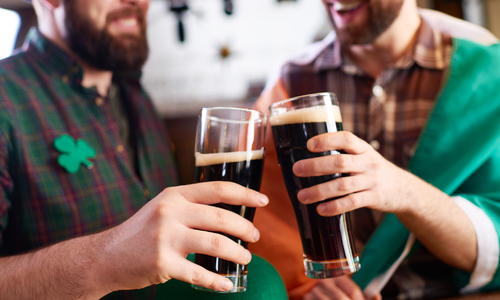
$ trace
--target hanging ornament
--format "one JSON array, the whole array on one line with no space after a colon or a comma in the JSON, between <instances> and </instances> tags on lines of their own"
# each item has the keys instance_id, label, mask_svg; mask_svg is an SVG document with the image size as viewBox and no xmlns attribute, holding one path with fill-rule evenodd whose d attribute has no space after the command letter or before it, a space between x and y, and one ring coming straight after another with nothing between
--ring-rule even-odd
<instances>
[{"instance_id":1,"label":"hanging ornament","mask_svg":"<svg viewBox=\"0 0 500 300\"><path fill-rule=\"evenodd\" d=\"M227 15L231 15L233 12L233 4L232 0L223 0L224 2L224 10Z\"/></svg>"},{"instance_id":2,"label":"hanging ornament","mask_svg":"<svg viewBox=\"0 0 500 300\"><path fill-rule=\"evenodd\" d=\"M184 43L185 39L185 31L183 22L183 18L186 11L189 9L186 0L169 0L170 4L170 11L174 12L176 14L178 21L177 28L179 41Z\"/></svg>"}]
</instances>

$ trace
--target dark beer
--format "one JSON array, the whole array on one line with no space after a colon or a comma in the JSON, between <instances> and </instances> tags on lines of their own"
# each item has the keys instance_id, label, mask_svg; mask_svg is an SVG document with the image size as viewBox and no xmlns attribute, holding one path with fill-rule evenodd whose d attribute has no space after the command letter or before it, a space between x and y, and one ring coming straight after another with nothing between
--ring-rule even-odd
<instances>
[{"instance_id":1,"label":"dark beer","mask_svg":"<svg viewBox=\"0 0 500 300\"><path fill-rule=\"evenodd\" d=\"M307 150L307 141L312 137L320 134L342 130L342 125L340 111L337 106L316 106L287 112L271 116L270 121L279 163L281 167L283 176L296 216L301 235L305 261L328 263L334 263L333 270L338 269L339 274L332 270L334 276L341 275L344 269L350 265L353 259L358 260L355 250L349 214L327 217L320 216L315 208L322 202L305 205L298 201L297 194L300 190L306 188L338 178L345 175L340 173L325 176L309 177L296 177L292 170L293 164L299 160L340 153L336 151L330 151L322 153L313 153ZM323 202L331 201L335 199L328 199Z\"/></svg>"},{"instance_id":2,"label":"dark beer","mask_svg":"<svg viewBox=\"0 0 500 300\"><path fill-rule=\"evenodd\" d=\"M207 154L195 153L196 162L195 175L196 182L215 181L229 181L237 183L245 187L258 191L260 190L261 181L263 169L263 150L248 152L236 152ZM222 275L231 276L241 276L247 274L247 266L236 264L232 262L215 257L201 254L195 254L195 262L208 270ZM249 221L253 221L255 212L255 208L238 205L232 205L223 203L219 203L214 205L215 206L229 210L242 216ZM226 234L220 233L246 248L247 248L247 242Z\"/></svg>"}]
</instances>

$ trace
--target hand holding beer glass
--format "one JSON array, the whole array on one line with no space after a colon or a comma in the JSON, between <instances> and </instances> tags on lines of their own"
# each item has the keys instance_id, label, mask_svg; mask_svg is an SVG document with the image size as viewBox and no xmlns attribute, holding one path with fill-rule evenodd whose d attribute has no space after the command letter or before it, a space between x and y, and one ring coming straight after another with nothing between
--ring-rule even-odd
<instances>
[{"instance_id":1,"label":"hand holding beer glass","mask_svg":"<svg viewBox=\"0 0 500 300\"><path fill-rule=\"evenodd\" d=\"M341 153L337 151L330 151L319 153L312 153L307 148L307 142L311 137L325 133L342 131L342 121L339 107L334 93L319 93L294 98L275 103L270 106L271 115L270 120L275 147L287 190L295 212L301 236L304 255L304 263L306 274L309 278L322 279L339 276L356 272L360 267L359 258L355 249L351 226L350 214L346 213L330 217L320 216L316 210L318 204L334 200L335 199L327 199L321 202L310 204L303 204L298 201L297 194L300 190L347 175L338 173L324 176L308 177L296 177L292 170L294 164L299 160Z\"/></svg>"},{"instance_id":2,"label":"hand holding beer glass","mask_svg":"<svg viewBox=\"0 0 500 300\"><path fill-rule=\"evenodd\" d=\"M261 112L254 110L242 108L220 107L202 109L199 116L195 147L195 182L216 181L231 181L259 192L262 178L264 156L265 131L267 124L267 116ZM247 266L203 254L195 254L195 262L208 270L229 278L233 283L233 290L224 293L241 292L246 291ZM255 212L255 208L220 203L215 206L229 210L244 217L252 222ZM246 248L248 243L229 235L224 235ZM192 285L196 289L212 291L203 287Z\"/></svg>"}]
</instances>

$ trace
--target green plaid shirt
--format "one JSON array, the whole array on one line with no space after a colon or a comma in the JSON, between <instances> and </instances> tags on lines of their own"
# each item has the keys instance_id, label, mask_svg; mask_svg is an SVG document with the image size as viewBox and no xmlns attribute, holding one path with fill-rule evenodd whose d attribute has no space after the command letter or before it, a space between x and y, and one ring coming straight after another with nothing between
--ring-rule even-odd
<instances>
[{"instance_id":1,"label":"green plaid shirt","mask_svg":"<svg viewBox=\"0 0 500 300\"><path fill-rule=\"evenodd\" d=\"M82 87L82 69L72 58L40 34L36 29L32 29L22 50L16 54L0 62L0 255L11 255L34 249L73 237L84 235L119 224L131 216L147 202L165 188L177 184L177 172L167 134L150 100L139 85L139 76L114 76L113 81L118 87L130 121L130 144L135 153L127 152L127 141L123 141L108 101L100 97L95 88ZM55 148L54 141L66 133L76 140L81 139L96 151L95 157L88 159L94 167L88 169L83 163L75 173L70 173L57 160L62 153ZM135 155L134 159L128 155Z\"/></svg>"}]
</instances>

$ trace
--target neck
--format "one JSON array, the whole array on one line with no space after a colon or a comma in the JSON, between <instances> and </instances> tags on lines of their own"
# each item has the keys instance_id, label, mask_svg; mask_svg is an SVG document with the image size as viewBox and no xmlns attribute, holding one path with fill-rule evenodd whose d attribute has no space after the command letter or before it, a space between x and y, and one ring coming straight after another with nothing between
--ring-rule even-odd
<instances>
[{"instance_id":1,"label":"neck","mask_svg":"<svg viewBox=\"0 0 500 300\"><path fill-rule=\"evenodd\" d=\"M352 45L348 46L344 49L354 61L356 65L362 69L366 73L373 78L378 78L383 70L402 57L411 50L415 42L417 32L421 22L416 5L411 1L404 1L400 14L386 31L379 36L373 43L364 45Z\"/></svg>"},{"instance_id":2,"label":"neck","mask_svg":"<svg viewBox=\"0 0 500 300\"><path fill-rule=\"evenodd\" d=\"M82 85L87 88L96 86L98 93L102 96L107 96L109 89L111 85L113 73L111 71L107 71L99 70L85 64L87 63L79 62L82 67L83 71L83 76Z\"/></svg>"}]
</instances>

